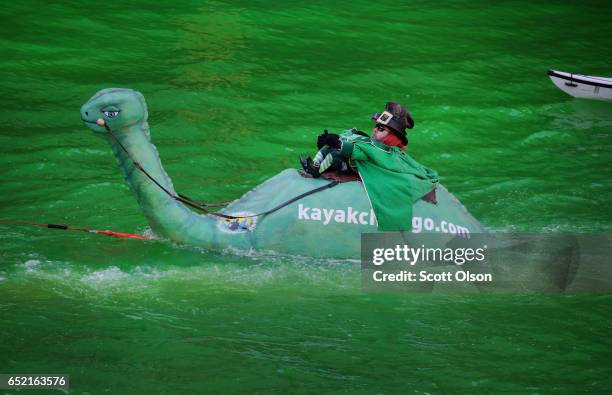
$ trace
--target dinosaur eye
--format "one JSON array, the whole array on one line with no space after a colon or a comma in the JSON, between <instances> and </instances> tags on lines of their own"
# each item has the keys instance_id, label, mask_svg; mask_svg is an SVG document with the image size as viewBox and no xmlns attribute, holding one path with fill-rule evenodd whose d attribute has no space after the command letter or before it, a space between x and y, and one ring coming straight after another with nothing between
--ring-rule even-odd
<instances>
[{"instance_id":1,"label":"dinosaur eye","mask_svg":"<svg viewBox=\"0 0 612 395\"><path fill-rule=\"evenodd\" d=\"M104 115L105 116L109 118L114 118L118 116L119 112L120 111L102 111Z\"/></svg>"}]
</instances>

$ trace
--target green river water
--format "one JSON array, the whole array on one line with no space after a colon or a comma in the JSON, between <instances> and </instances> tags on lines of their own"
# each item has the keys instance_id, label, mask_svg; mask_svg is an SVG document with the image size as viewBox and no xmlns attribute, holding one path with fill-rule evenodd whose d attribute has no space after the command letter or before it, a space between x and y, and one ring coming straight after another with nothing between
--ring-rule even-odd
<instances>
[{"instance_id":1,"label":"green river water","mask_svg":"<svg viewBox=\"0 0 612 395\"><path fill-rule=\"evenodd\" d=\"M545 73L549 69L612 77L612 6L605 2L508 1L491 5L487 2L277 2L234 1L109 3L20 1L5 4L0 11L0 129L1 171L0 217L137 233L148 232L146 221L117 168L109 146L81 123L78 110L96 91L110 86L138 89L147 98L152 138L177 191L210 201L232 200L289 166L297 168L299 154L313 154L315 139L322 129L371 128L369 116L391 99L408 105L416 121L408 150L414 158L438 171L443 183L487 229L532 232L612 232L612 103L573 99L555 87ZM70 373L70 394L298 393L415 394L498 393L543 394L612 392L612 298L608 295L469 295L364 293L361 289L359 263L209 251L159 240L145 242L0 223L0 373Z\"/></svg>"}]
</instances>

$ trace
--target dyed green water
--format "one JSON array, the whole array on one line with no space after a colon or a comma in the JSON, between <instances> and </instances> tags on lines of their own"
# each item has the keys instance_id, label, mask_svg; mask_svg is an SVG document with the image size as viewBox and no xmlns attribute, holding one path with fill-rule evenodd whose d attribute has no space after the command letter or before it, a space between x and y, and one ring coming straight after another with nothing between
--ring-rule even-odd
<instances>
[{"instance_id":1,"label":"dyed green water","mask_svg":"<svg viewBox=\"0 0 612 395\"><path fill-rule=\"evenodd\" d=\"M1 50L0 63L1 197L0 216L130 232L145 231L148 225L118 172L108 146L80 124L78 109L98 89L115 86L139 89L148 100L153 139L178 191L211 201L233 199L285 168L296 167L299 153L312 153L314 138L322 128L370 127L369 116L391 98L409 106L416 121L409 149L415 158L440 172L443 182L488 228L527 231L609 232L612 228L612 162L612 103L574 100L555 88L545 75L548 68L612 77L611 7L602 2L581 4L516 1L493 6L487 2L339 3L185 2L161 5L144 2L118 5L67 3L61 6L27 1L7 3L0 11ZM610 296L569 296L385 295L361 293L357 263L243 256L178 246L162 241L144 242L26 227L0 225L0 373L69 372L72 393L365 393L600 393L612 391L612 312Z\"/></svg>"}]
</instances>

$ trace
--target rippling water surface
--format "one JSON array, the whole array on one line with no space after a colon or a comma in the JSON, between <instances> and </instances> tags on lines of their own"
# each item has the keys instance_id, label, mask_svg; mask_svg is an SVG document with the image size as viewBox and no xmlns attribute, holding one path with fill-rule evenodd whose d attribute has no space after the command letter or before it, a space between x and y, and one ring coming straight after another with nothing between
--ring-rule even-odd
<instances>
[{"instance_id":1,"label":"rippling water surface","mask_svg":"<svg viewBox=\"0 0 612 395\"><path fill-rule=\"evenodd\" d=\"M210 201L231 200L287 167L296 167L299 154L313 152L313 140L322 129L370 128L369 115L392 99L408 105L416 121L408 149L417 160L437 170L446 185L488 229L593 233L612 231L612 160L612 103L572 99L554 87L545 74L548 68L612 77L611 7L604 2L470 2L357 2L349 3L207 2L94 4L22 1L1 8L0 109L1 176L0 217L131 232L147 232L147 223L118 171L108 145L80 124L78 108L99 89L117 86L140 90L148 101L152 138L178 191ZM590 295L393 295L361 293L358 263L201 250L158 240L145 242L0 224L0 373L66 372L71 375L71 393L365 393L602 393L612 391L611 297Z\"/></svg>"}]
</instances>

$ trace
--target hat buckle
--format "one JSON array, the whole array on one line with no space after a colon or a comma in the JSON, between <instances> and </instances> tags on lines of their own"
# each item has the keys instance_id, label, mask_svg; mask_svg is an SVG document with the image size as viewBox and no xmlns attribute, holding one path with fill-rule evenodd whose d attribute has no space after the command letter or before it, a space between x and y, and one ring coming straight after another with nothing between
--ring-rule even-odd
<instances>
[{"instance_id":1,"label":"hat buckle","mask_svg":"<svg viewBox=\"0 0 612 395\"><path fill-rule=\"evenodd\" d=\"M375 121L376 123L380 124L385 125L385 126L389 124L393 118L393 114L387 111L382 112Z\"/></svg>"}]
</instances>

